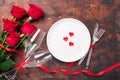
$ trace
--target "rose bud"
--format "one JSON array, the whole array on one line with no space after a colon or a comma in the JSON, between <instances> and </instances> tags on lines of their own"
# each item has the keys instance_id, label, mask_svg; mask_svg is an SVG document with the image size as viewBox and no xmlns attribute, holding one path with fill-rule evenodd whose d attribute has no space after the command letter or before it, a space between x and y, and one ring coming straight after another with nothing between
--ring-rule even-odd
<instances>
[{"instance_id":1,"label":"rose bud","mask_svg":"<svg viewBox=\"0 0 120 80\"><path fill-rule=\"evenodd\" d=\"M16 28L19 24L19 22L12 21L7 19L3 19L4 25L4 31L9 32L14 32Z\"/></svg>"},{"instance_id":2,"label":"rose bud","mask_svg":"<svg viewBox=\"0 0 120 80\"><path fill-rule=\"evenodd\" d=\"M11 46L15 46L17 43L18 45L18 43L20 40L20 34L17 33L17 32L13 32L9 34L6 38L7 45L8 44Z\"/></svg>"},{"instance_id":3,"label":"rose bud","mask_svg":"<svg viewBox=\"0 0 120 80\"><path fill-rule=\"evenodd\" d=\"M31 36L35 33L37 29L36 26L35 26L32 24L28 22L25 22L22 26L22 33L26 35Z\"/></svg>"},{"instance_id":4,"label":"rose bud","mask_svg":"<svg viewBox=\"0 0 120 80\"><path fill-rule=\"evenodd\" d=\"M11 13L13 16L14 17L18 19L24 18L22 17L26 14L27 14L26 10L23 8L13 5L11 11Z\"/></svg>"},{"instance_id":5,"label":"rose bud","mask_svg":"<svg viewBox=\"0 0 120 80\"><path fill-rule=\"evenodd\" d=\"M29 16L33 18L31 19L36 19L40 18L44 16L44 12L41 8L36 6L37 5L31 4L29 4L30 7L28 13Z\"/></svg>"}]
</instances>

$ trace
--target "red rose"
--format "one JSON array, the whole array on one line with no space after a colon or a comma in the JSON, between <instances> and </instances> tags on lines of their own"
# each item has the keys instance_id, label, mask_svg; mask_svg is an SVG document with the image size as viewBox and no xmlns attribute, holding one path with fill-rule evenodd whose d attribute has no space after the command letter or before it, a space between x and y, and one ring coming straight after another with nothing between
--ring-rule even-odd
<instances>
[{"instance_id":1,"label":"red rose","mask_svg":"<svg viewBox=\"0 0 120 80\"><path fill-rule=\"evenodd\" d=\"M11 10L11 14L16 18L19 19L23 18L24 15L27 14L26 10L23 8L13 5Z\"/></svg>"},{"instance_id":2,"label":"red rose","mask_svg":"<svg viewBox=\"0 0 120 80\"><path fill-rule=\"evenodd\" d=\"M10 32L14 32L16 28L19 24L19 22L15 22L7 19L3 19L4 23L4 31Z\"/></svg>"},{"instance_id":3,"label":"red rose","mask_svg":"<svg viewBox=\"0 0 120 80\"><path fill-rule=\"evenodd\" d=\"M44 16L44 11L40 8L33 4L29 4L30 8L28 12L28 15L32 17L32 19L36 19L40 18Z\"/></svg>"},{"instance_id":4,"label":"red rose","mask_svg":"<svg viewBox=\"0 0 120 80\"><path fill-rule=\"evenodd\" d=\"M9 34L6 38L7 45L8 44L11 46L15 46L20 40L20 34L17 33L17 32L13 32Z\"/></svg>"},{"instance_id":5,"label":"red rose","mask_svg":"<svg viewBox=\"0 0 120 80\"><path fill-rule=\"evenodd\" d=\"M35 26L32 24L28 22L27 22L23 24L22 29L22 33L26 35L31 36L35 33L37 29L36 26Z\"/></svg>"}]
</instances>

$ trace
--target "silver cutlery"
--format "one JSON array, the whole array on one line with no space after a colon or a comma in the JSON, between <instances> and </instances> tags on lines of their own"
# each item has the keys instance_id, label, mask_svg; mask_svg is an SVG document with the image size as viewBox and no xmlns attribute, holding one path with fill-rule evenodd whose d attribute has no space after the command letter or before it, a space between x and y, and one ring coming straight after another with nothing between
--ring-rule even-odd
<instances>
[{"instance_id":1,"label":"silver cutlery","mask_svg":"<svg viewBox=\"0 0 120 80\"><path fill-rule=\"evenodd\" d=\"M92 38L92 42L93 42L93 38L97 32L98 30L98 23L96 23L94 29ZM84 60L87 55L87 53L83 58L82 57L78 63L79 66Z\"/></svg>"},{"instance_id":2,"label":"silver cutlery","mask_svg":"<svg viewBox=\"0 0 120 80\"><path fill-rule=\"evenodd\" d=\"M105 32L105 30L104 29L100 29L100 30L96 32L97 33L93 35L92 44L93 45L100 39ZM86 66L85 70L86 69L88 69L90 62L92 52L93 48L91 48L88 54L88 56Z\"/></svg>"}]
</instances>

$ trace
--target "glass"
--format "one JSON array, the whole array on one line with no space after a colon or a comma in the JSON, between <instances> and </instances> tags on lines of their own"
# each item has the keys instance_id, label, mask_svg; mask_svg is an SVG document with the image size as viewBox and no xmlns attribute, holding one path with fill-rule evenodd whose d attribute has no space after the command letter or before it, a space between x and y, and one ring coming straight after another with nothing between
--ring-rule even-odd
<instances>
[{"instance_id":1,"label":"glass","mask_svg":"<svg viewBox=\"0 0 120 80\"><path fill-rule=\"evenodd\" d=\"M13 69L4 73L0 75L0 79L3 78L7 79L8 80L14 80L18 71L20 71L17 69L21 66L25 68L28 67L37 67L52 59L52 56L50 55L48 50L41 50L39 49L44 38L46 34L45 32L39 29L38 29L31 38L26 39L23 43L24 47L25 47L24 51L25 55L25 61L19 66L18 67L18 68ZM28 62L30 63L27 64L23 64L27 62Z\"/></svg>"}]
</instances>

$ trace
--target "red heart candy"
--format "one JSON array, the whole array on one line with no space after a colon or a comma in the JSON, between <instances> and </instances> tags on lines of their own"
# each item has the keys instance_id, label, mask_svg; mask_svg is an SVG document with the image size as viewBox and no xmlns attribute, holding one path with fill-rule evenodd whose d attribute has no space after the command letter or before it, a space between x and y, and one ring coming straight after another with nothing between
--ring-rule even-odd
<instances>
[{"instance_id":1,"label":"red heart candy","mask_svg":"<svg viewBox=\"0 0 120 80\"><path fill-rule=\"evenodd\" d=\"M69 46L74 46L74 43L73 42L69 42Z\"/></svg>"},{"instance_id":2,"label":"red heart candy","mask_svg":"<svg viewBox=\"0 0 120 80\"><path fill-rule=\"evenodd\" d=\"M68 37L63 37L64 42L65 41L68 41Z\"/></svg>"},{"instance_id":3,"label":"red heart candy","mask_svg":"<svg viewBox=\"0 0 120 80\"><path fill-rule=\"evenodd\" d=\"M69 32L69 36L72 37L74 36L74 33L73 32Z\"/></svg>"}]
</instances>

